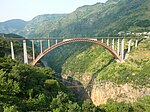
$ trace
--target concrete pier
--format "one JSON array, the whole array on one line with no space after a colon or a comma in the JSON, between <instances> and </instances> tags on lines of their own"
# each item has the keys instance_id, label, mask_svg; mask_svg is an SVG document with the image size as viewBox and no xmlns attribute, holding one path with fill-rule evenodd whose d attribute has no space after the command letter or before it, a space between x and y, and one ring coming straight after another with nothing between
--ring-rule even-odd
<instances>
[{"instance_id":1,"label":"concrete pier","mask_svg":"<svg viewBox=\"0 0 150 112\"><path fill-rule=\"evenodd\" d=\"M124 39L122 39L121 42L121 58L124 59Z\"/></svg>"},{"instance_id":2,"label":"concrete pier","mask_svg":"<svg viewBox=\"0 0 150 112\"><path fill-rule=\"evenodd\" d=\"M14 53L13 42L11 40L11 56L14 61L15 58Z\"/></svg>"},{"instance_id":3,"label":"concrete pier","mask_svg":"<svg viewBox=\"0 0 150 112\"><path fill-rule=\"evenodd\" d=\"M32 55L34 57L32 57L34 61L35 57L35 51L34 44L34 40L32 40Z\"/></svg>"},{"instance_id":4,"label":"concrete pier","mask_svg":"<svg viewBox=\"0 0 150 112\"><path fill-rule=\"evenodd\" d=\"M107 38L107 46L109 46L109 38Z\"/></svg>"},{"instance_id":5,"label":"concrete pier","mask_svg":"<svg viewBox=\"0 0 150 112\"><path fill-rule=\"evenodd\" d=\"M50 46L50 40L47 40L47 44L49 48Z\"/></svg>"},{"instance_id":6,"label":"concrete pier","mask_svg":"<svg viewBox=\"0 0 150 112\"><path fill-rule=\"evenodd\" d=\"M135 47L139 46L138 45L138 40L136 40L135 43Z\"/></svg>"},{"instance_id":7,"label":"concrete pier","mask_svg":"<svg viewBox=\"0 0 150 112\"><path fill-rule=\"evenodd\" d=\"M128 54L131 50L131 44L132 40L131 38L128 42Z\"/></svg>"},{"instance_id":8,"label":"concrete pier","mask_svg":"<svg viewBox=\"0 0 150 112\"><path fill-rule=\"evenodd\" d=\"M101 40L102 44L104 41L103 37Z\"/></svg>"},{"instance_id":9,"label":"concrete pier","mask_svg":"<svg viewBox=\"0 0 150 112\"><path fill-rule=\"evenodd\" d=\"M24 63L28 64L28 60L27 51L26 40L23 40L23 46L24 58Z\"/></svg>"},{"instance_id":10,"label":"concrete pier","mask_svg":"<svg viewBox=\"0 0 150 112\"><path fill-rule=\"evenodd\" d=\"M42 46L42 40L40 40L40 51L42 54L43 50L43 46L42 48L43 44Z\"/></svg>"},{"instance_id":11,"label":"concrete pier","mask_svg":"<svg viewBox=\"0 0 150 112\"><path fill-rule=\"evenodd\" d=\"M55 41L55 44L59 43L58 42L57 38Z\"/></svg>"},{"instance_id":12,"label":"concrete pier","mask_svg":"<svg viewBox=\"0 0 150 112\"><path fill-rule=\"evenodd\" d=\"M114 51L114 44L115 42L113 37L112 42L112 48Z\"/></svg>"},{"instance_id":13,"label":"concrete pier","mask_svg":"<svg viewBox=\"0 0 150 112\"><path fill-rule=\"evenodd\" d=\"M120 52L120 39L118 37L117 42L117 53L119 56Z\"/></svg>"}]
</instances>

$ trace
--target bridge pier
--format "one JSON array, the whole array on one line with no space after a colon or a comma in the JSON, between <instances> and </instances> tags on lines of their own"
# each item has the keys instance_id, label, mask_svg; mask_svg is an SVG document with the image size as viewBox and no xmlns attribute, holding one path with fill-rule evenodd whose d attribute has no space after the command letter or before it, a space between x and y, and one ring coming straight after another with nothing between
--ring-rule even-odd
<instances>
[{"instance_id":1,"label":"bridge pier","mask_svg":"<svg viewBox=\"0 0 150 112\"><path fill-rule=\"evenodd\" d=\"M107 46L109 46L109 38L107 38Z\"/></svg>"},{"instance_id":2,"label":"bridge pier","mask_svg":"<svg viewBox=\"0 0 150 112\"><path fill-rule=\"evenodd\" d=\"M131 44L132 40L131 38L128 42L128 54L131 50Z\"/></svg>"},{"instance_id":3,"label":"bridge pier","mask_svg":"<svg viewBox=\"0 0 150 112\"><path fill-rule=\"evenodd\" d=\"M42 40L40 40L40 50L41 54L43 51L42 44Z\"/></svg>"},{"instance_id":4,"label":"bridge pier","mask_svg":"<svg viewBox=\"0 0 150 112\"><path fill-rule=\"evenodd\" d=\"M104 41L103 37L101 40L102 44Z\"/></svg>"},{"instance_id":5,"label":"bridge pier","mask_svg":"<svg viewBox=\"0 0 150 112\"><path fill-rule=\"evenodd\" d=\"M114 37L112 40L112 48L114 51Z\"/></svg>"},{"instance_id":6,"label":"bridge pier","mask_svg":"<svg viewBox=\"0 0 150 112\"><path fill-rule=\"evenodd\" d=\"M27 51L26 40L23 40L23 46L24 58L24 63L28 64L28 60Z\"/></svg>"},{"instance_id":7,"label":"bridge pier","mask_svg":"<svg viewBox=\"0 0 150 112\"><path fill-rule=\"evenodd\" d=\"M14 53L13 42L11 40L11 56L14 61L15 58Z\"/></svg>"},{"instance_id":8,"label":"bridge pier","mask_svg":"<svg viewBox=\"0 0 150 112\"><path fill-rule=\"evenodd\" d=\"M34 40L32 40L32 51L33 61L35 58L35 51L34 44Z\"/></svg>"},{"instance_id":9,"label":"bridge pier","mask_svg":"<svg viewBox=\"0 0 150 112\"><path fill-rule=\"evenodd\" d=\"M50 40L48 40L47 43L48 47L50 47Z\"/></svg>"},{"instance_id":10,"label":"bridge pier","mask_svg":"<svg viewBox=\"0 0 150 112\"><path fill-rule=\"evenodd\" d=\"M136 40L135 43L135 47L139 46L138 45L138 40Z\"/></svg>"},{"instance_id":11,"label":"bridge pier","mask_svg":"<svg viewBox=\"0 0 150 112\"><path fill-rule=\"evenodd\" d=\"M117 42L117 53L119 56L120 52L120 41L118 37Z\"/></svg>"},{"instance_id":12,"label":"bridge pier","mask_svg":"<svg viewBox=\"0 0 150 112\"><path fill-rule=\"evenodd\" d=\"M123 61L124 59L124 39L122 39L121 42L121 57Z\"/></svg>"},{"instance_id":13,"label":"bridge pier","mask_svg":"<svg viewBox=\"0 0 150 112\"><path fill-rule=\"evenodd\" d=\"M57 38L55 41L55 44L59 43L58 42Z\"/></svg>"}]
</instances>

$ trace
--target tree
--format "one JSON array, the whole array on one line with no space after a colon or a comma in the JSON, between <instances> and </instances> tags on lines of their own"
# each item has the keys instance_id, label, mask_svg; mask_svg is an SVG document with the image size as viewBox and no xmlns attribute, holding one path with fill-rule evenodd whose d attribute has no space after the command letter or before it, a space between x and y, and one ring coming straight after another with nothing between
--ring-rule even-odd
<instances>
[{"instance_id":1,"label":"tree","mask_svg":"<svg viewBox=\"0 0 150 112\"><path fill-rule=\"evenodd\" d=\"M79 112L80 110L80 108L78 104L76 103L74 103L72 102L67 94L63 92L59 92L56 98L53 98L52 102L50 106L51 110L53 110L53 112Z\"/></svg>"},{"instance_id":2,"label":"tree","mask_svg":"<svg viewBox=\"0 0 150 112\"><path fill-rule=\"evenodd\" d=\"M97 108L95 106L92 102L92 101L88 99L84 101L82 105L82 112L96 112Z\"/></svg>"}]
</instances>

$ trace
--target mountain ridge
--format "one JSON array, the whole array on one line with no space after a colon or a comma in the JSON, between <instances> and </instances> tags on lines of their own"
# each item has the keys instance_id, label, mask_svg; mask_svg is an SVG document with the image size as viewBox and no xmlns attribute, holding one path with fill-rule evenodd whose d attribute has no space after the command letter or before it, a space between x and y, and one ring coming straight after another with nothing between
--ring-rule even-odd
<instances>
[{"instance_id":1,"label":"mountain ridge","mask_svg":"<svg viewBox=\"0 0 150 112\"><path fill-rule=\"evenodd\" d=\"M25 26L27 23L28 22L20 19L11 19L13 20L9 20L4 22L0 22L0 33L17 33L18 34L20 30L22 30Z\"/></svg>"},{"instance_id":2,"label":"mountain ridge","mask_svg":"<svg viewBox=\"0 0 150 112\"><path fill-rule=\"evenodd\" d=\"M86 37L95 36L103 36L112 35L116 35L118 32L123 31L141 32L145 30L150 32L150 27L149 23L146 27L143 24L145 21L150 22L149 9L149 4L150 4L149 0L142 0L144 1L136 0L131 0L133 1L127 0L121 0L123 1L117 0L110 0L105 3L97 3L93 5L83 6L78 8L74 11L71 13L67 14L67 15L53 21L52 20L52 24L46 23L44 23L43 27L45 28L44 30L39 27L41 26L37 26L38 34L36 30L32 32L35 36L41 34L40 36L45 36L49 35L52 37L83 37L88 36Z\"/></svg>"},{"instance_id":3,"label":"mountain ridge","mask_svg":"<svg viewBox=\"0 0 150 112\"><path fill-rule=\"evenodd\" d=\"M54 37L88 37L101 36L116 35L121 31L142 32L146 31L149 32L150 30L150 0L131 0L133 1L127 0L109 0L105 3L99 3L99 2L93 5L89 5L81 6L71 13L67 14L49 14L41 15L37 16L27 23L24 28L20 31L19 32L20 35L32 38L33 37L43 37L47 36ZM54 16L54 19L53 17L49 16ZM12 32L10 33L14 33L16 32ZM0 31L2 31L1 28Z\"/></svg>"}]
</instances>

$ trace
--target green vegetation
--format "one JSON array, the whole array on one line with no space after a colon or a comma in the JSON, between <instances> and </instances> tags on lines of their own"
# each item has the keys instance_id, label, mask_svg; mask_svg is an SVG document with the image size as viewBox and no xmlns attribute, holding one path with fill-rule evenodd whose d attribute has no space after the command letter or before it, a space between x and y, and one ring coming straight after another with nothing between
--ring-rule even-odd
<instances>
[{"instance_id":1,"label":"green vegetation","mask_svg":"<svg viewBox=\"0 0 150 112\"><path fill-rule=\"evenodd\" d=\"M60 47L52 51L43 58L43 60L44 60L48 63L48 67L49 66L53 69L58 73L61 73L62 71L62 67L63 65L69 57L75 54L80 53L84 51L90 46L92 45L91 43L79 42L77 43L73 43L66 45ZM58 54L59 52L59 56Z\"/></svg>"},{"instance_id":2,"label":"green vegetation","mask_svg":"<svg viewBox=\"0 0 150 112\"><path fill-rule=\"evenodd\" d=\"M38 16L28 23L21 34L31 37L37 37L41 36L46 37L44 36L57 37L92 37L103 36L114 35L112 36L119 34L117 33L121 31L128 32L126 31L137 32L142 32L146 31L149 32L150 30L150 26L149 22L150 20L150 16L149 12L150 4L149 0L109 0L105 3L99 3L89 6L89 5L77 8L75 11L71 13L64 16L59 16L58 18L50 19L46 19L47 15L43 16L44 20L42 21L41 22L39 16ZM39 18L37 22L36 18Z\"/></svg>"},{"instance_id":3,"label":"green vegetation","mask_svg":"<svg viewBox=\"0 0 150 112\"><path fill-rule=\"evenodd\" d=\"M55 103L54 102L58 100L59 102L59 98L61 98L66 101L65 102L61 102L59 103L63 105L69 103L68 107L74 105L78 105L71 102L72 96L68 90L58 81L54 75L54 71L52 69L48 68L41 68L30 66L32 65L21 64L17 61L12 60L6 53L4 57L4 52L2 52L3 55L0 56L0 111L8 112L15 111L46 111L55 109L57 107L53 107ZM7 41L5 40L1 37L0 43L1 47L1 50L6 49L10 50ZM7 44L1 44L3 43L7 43ZM56 97L60 95L60 97Z\"/></svg>"},{"instance_id":4,"label":"green vegetation","mask_svg":"<svg viewBox=\"0 0 150 112\"><path fill-rule=\"evenodd\" d=\"M88 72L95 73L96 71L97 70L102 67L112 58L113 58L109 52L104 52L105 50L103 47L95 45L94 45L90 47L86 50L81 53L77 53L67 59L65 63L63 64L62 69L63 70L62 73L64 73L68 71L71 71L72 73L73 74L77 72L81 73ZM107 54L109 55L106 55Z\"/></svg>"},{"instance_id":5,"label":"green vegetation","mask_svg":"<svg viewBox=\"0 0 150 112\"><path fill-rule=\"evenodd\" d=\"M148 39L143 41L142 41L137 48L133 48L127 59L122 63L117 63L113 57L111 53L110 53L106 50L100 46L96 45L93 45L86 50L82 52L78 52L68 58L65 62L62 67L62 74L66 75L70 74L70 76L75 78L80 77L80 75L86 73L84 74L96 75L98 81L99 80L107 80L120 84L129 82L130 83L135 84L133 85L145 86L145 87L150 85L150 79L149 81L150 74L150 70L147 68L150 68L150 56L149 58L150 50L149 52L150 44L150 39Z\"/></svg>"},{"instance_id":6,"label":"green vegetation","mask_svg":"<svg viewBox=\"0 0 150 112\"><path fill-rule=\"evenodd\" d=\"M112 100L108 100L106 105L101 105L97 107L90 101L92 100L79 101L74 94L61 83L55 76L55 71L64 75L70 76L72 80L79 79L78 82L83 79L80 79L82 74L86 74L85 78L92 77L92 82L95 78L98 81L110 81L117 84L130 83L137 87L143 87L148 88L150 84L150 46L150 39L141 42L138 48L133 47L132 51L128 56L124 63L117 63L112 55L102 47L94 44L81 42L79 43L73 43L69 45L65 45L54 50L42 59L49 62L47 64L53 68L48 68L34 67L30 65L22 64L18 61L12 60L10 57L10 42L6 38L0 37L0 111L8 112L21 111L41 111L64 112L138 112L150 112L150 97L147 96L140 98L134 103L120 102L119 103ZM13 27L13 31L29 37L49 36L56 37L87 37L114 35L121 31L128 31L137 32L150 31L150 26L149 22L150 20L149 9L150 4L149 0L109 0L105 3L98 3L94 5L80 7L75 11L69 14L51 15L41 15L36 17L25 26L21 26L19 30ZM15 42L14 48L16 54L22 52L22 44L19 42ZM6 30L0 22L0 33L11 32ZM12 34L6 36L9 37L20 37L20 36ZM31 52L29 47L29 49L29 55ZM31 44L29 41L28 45Z\"/></svg>"},{"instance_id":7,"label":"green vegetation","mask_svg":"<svg viewBox=\"0 0 150 112\"><path fill-rule=\"evenodd\" d=\"M26 26L25 26L23 30L20 31L20 34L23 35L30 37L41 37L43 34L44 33L49 31L49 29L47 29L48 27L53 25L54 24L54 20L57 20L62 17L66 15L64 14L43 14L45 15L40 15L35 17L30 21L28 22ZM48 34L44 36L49 36L49 34Z\"/></svg>"},{"instance_id":8,"label":"green vegetation","mask_svg":"<svg viewBox=\"0 0 150 112\"><path fill-rule=\"evenodd\" d=\"M32 67L34 66L24 64L20 64L20 62L13 60L8 56L10 48L9 47L9 43L1 37L0 38L1 53L0 60L0 111L8 112L20 111L18 112L27 111L41 111L64 112L119 112L134 112L138 111L141 112L146 111L148 112L150 108L149 107L150 101L149 96L141 98L137 102L130 104L131 103L122 102L118 103L111 100L109 100L107 104L98 106L98 107L94 106L91 100L79 101L75 98L73 94L55 77L55 73L52 69L48 68ZM99 69L104 68L109 68L105 65L109 60L113 60L112 55L111 57L109 52L105 52L104 48L94 45L89 44L91 47L87 49L83 52L77 52L65 61L70 66L69 70L73 70L74 74L76 69L80 73L87 72L91 72L95 73L96 71L95 67L96 65ZM139 76L139 78L143 78L145 84L147 84L145 77L149 77L147 71L149 74L149 61L145 60L142 64L142 68L140 72L145 75L142 77L136 74L137 80ZM148 46L149 49L149 41L145 41L140 45L145 48L145 53ZM63 66L63 70L68 70L64 67L69 67L64 64ZM79 59L78 63L74 63L76 59ZM99 60L102 62L100 66L98 66ZM112 64L118 64L112 61L109 66ZM127 63L129 62L134 59L130 58ZM74 70L73 67L74 65L77 66ZM137 49L143 51L143 48ZM79 69L81 65L83 68ZM84 55L88 56L84 58ZM73 59L72 56L76 56ZM137 61L141 61L138 58ZM135 60L131 62L133 63L135 61ZM138 64L140 62L135 62ZM71 61L67 61L71 59ZM97 64L93 63L97 62ZM134 50L133 55L134 57ZM89 62L88 60L89 57ZM135 81L135 76L134 79ZM71 62L71 66L70 63Z\"/></svg>"},{"instance_id":9,"label":"green vegetation","mask_svg":"<svg viewBox=\"0 0 150 112\"><path fill-rule=\"evenodd\" d=\"M5 55L10 55L10 42L11 41L7 40L8 39L0 36L0 50L1 48L0 53L0 57L7 56ZM16 41L15 44L14 48L15 52L20 52L22 49L22 44L19 44L21 43ZM14 35L11 35L12 38ZM10 36L10 35L9 34L9 36ZM16 35L15 34L15 36L16 36ZM4 41L4 39L5 39L5 40Z\"/></svg>"},{"instance_id":10,"label":"green vegetation","mask_svg":"<svg viewBox=\"0 0 150 112\"><path fill-rule=\"evenodd\" d=\"M27 22L23 20L17 19L11 19L13 20L9 20L4 22L0 22L0 33L17 33L17 34L22 30L24 30L22 29L26 26Z\"/></svg>"},{"instance_id":11,"label":"green vegetation","mask_svg":"<svg viewBox=\"0 0 150 112\"><path fill-rule=\"evenodd\" d=\"M57 81L54 75L54 71L48 68L40 68L29 66L31 65L18 64L12 60L8 58L1 58L0 67L0 110L2 110L6 111L7 109L13 111L17 110L20 111L46 111L51 110L57 108L52 106L55 104L56 105L55 101L59 100L59 98L64 98L65 102L61 102L59 103L63 105L66 103L70 102L70 105L74 105L68 100L72 99L67 90L58 80ZM63 95L62 96L58 98L59 94Z\"/></svg>"},{"instance_id":12,"label":"green vegetation","mask_svg":"<svg viewBox=\"0 0 150 112\"><path fill-rule=\"evenodd\" d=\"M1 58L2 56L6 56L9 55L9 57L11 52L10 48L10 44L11 40L10 42L9 38L23 38L23 37L19 35L13 34L9 33L11 34L3 34L5 37L0 36L0 50L1 48L0 53ZM22 41L20 41L12 40L12 41L15 45L14 46L14 50L15 54L19 54L17 55L17 59L19 57L21 57L19 53L22 53L23 51ZM31 46L31 41L27 41L27 43L28 47L27 45L28 53L29 54L31 55L32 54L31 47L28 46Z\"/></svg>"},{"instance_id":13,"label":"green vegetation","mask_svg":"<svg viewBox=\"0 0 150 112\"><path fill-rule=\"evenodd\" d=\"M67 14L46 14L37 16L31 20L32 21L27 22L20 20L13 20L1 23L0 24L0 33L15 33L28 37L49 37L47 36L54 37L88 37L107 36L109 35L114 36L118 34L118 32L122 31L127 32L127 31L134 32L146 32L144 31L150 32L150 13L149 15L150 1L148 0L109 0L105 3L97 3L93 5L88 5L77 8L76 10L71 13Z\"/></svg>"},{"instance_id":14,"label":"green vegetation","mask_svg":"<svg viewBox=\"0 0 150 112\"><path fill-rule=\"evenodd\" d=\"M101 108L102 112L149 112L150 110L150 105L149 107L150 101L150 97L148 96L149 97L145 97L141 99L138 99L137 102L131 104L131 103L122 102L118 103L110 99L107 103L107 105L105 105L101 106Z\"/></svg>"},{"instance_id":15,"label":"green vegetation","mask_svg":"<svg viewBox=\"0 0 150 112\"><path fill-rule=\"evenodd\" d=\"M96 77L100 80L110 80L117 83L127 83L125 82L133 83L135 85L145 86L145 87L150 85L150 79L149 81L150 74L150 70L148 69L150 66L150 56L149 58L150 50L149 52L150 44L150 39L147 39L139 44L138 48L134 48L130 54L129 55L128 59L126 59L124 63L119 63L113 62L108 66L110 67L105 68L101 71L98 73L98 77Z\"/></svg>"}]
</instances>

